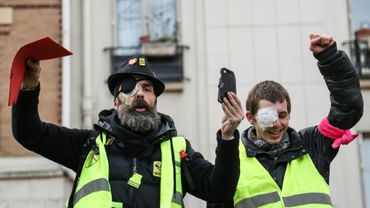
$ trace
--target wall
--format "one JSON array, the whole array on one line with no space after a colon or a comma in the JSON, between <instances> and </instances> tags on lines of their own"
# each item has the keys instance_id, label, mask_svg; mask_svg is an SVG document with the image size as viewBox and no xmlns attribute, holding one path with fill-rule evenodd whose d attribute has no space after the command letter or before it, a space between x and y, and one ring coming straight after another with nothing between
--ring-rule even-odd
<instances>
[{"instance_id":1,"label":"wall","mask_svg":"<svg viewBox=\"0 0 370 208\"><path fill-rule=\"evenodd\" d=\"M12 1L8 0L0 0L0 8L6 8L10 11L10 21L4 24L0 24L0 97L2 98L0 102L0 156L13 156L30 155L31 153L27 151L14 140L11 131L11 107L7 107L8 99L10 70L13 58L17 50L23 45L32 41L48 36L60 43L61 4L59 0L44 1L38 0L31 0L27 1L16 0ZM42 68L41 79L41 87L40 112L41 118L53 123L60 123L61 103L61 69L60 60L43 61L41 63Z\"/></svg>"},{"instance_id":2,"label":"wall","mask_svg":"<svg viewBox=\"0 0 370 208\"><path fill-rule=\"evenodd\" d=\"M61 0L0 0L0 97L2 98L0 102L0 207L10 207L14 208L27 207L37 208L64 207L64 203L69 194L71 189L73 176L69 176L66 170L62 168L58 165L35 155L18 144L13 137L11 130L11 107L7 107L8 101L10 70L13 58L17 50L23 45L32 41L48 36L60 43L61 39ZM61 124L61 60L57 60L41 61L42 70L41 75L41 90L39 110L41 118L48 122Z\"/></svg>"},{"instance_id":3,"label":"wall","mask_svg":"<svg viewBox=\"0 0 370 208\"><path fill-rule=\"evenodd\" d=\"M69 196L70 191L72 188L72 181L73 177L69 176L68 172L58 165L40 157L20 157L16 158L10 157L5 158L0 158L0 208L19 208L23 207L38 208L63 207L66 200Z\"/></svg>"}]
</instances>

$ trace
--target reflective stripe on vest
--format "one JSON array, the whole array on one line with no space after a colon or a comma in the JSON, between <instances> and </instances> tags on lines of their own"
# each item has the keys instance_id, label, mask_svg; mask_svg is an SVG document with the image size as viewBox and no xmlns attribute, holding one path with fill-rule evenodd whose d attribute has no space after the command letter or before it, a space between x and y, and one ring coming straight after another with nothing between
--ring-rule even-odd
<instances>
[{"instance_id":1,"label":"reflective stripe on vest","mask_svg":"<svg viewBox=\"0 0 370 208\"><path fill-rule=\"evenodd\" d=\"M88 195L95 192L102 191L108 191L110 190L109 183L106 179L97 179L95 180L90 182L86 184L80 190L75 193L74 202L74 204L78 203L79 200Z\"/></svg>"},{"instance_id":2,"label":"reflective stripe on vest","mask_svg":"<svg viewBox=\"0 0 370 208\"><path fill-rule=\"evenodd\" d=\"M240 201L236 204L235 208L244 208L248 207L249 208L253 208L260 207L266 204L271 204L280 201L280 197L277 191L272 193L262 194L247 198L244 199Z\"/></svg>"},{"instance_id":3,"label":"reflective stripe on vest","mask_svg":"<svg viewBox=\"0 0 370 208\"><path fill-rule=\"evenodd\" d=\"M332 205L331 200L329 195L324 193L306 193L304 194L299 194L287 197L283 197L283 200L286 207L291 207L308 204L323 204Z\"/></svg>"},{"instance_id":4,"label":"reflective stripe on vest","mask_svg":"<svg viewBox=\"0 0 370 208\"><path fill-rule=\"evenodd\" d=\"M288 163L284 177L283 185L283 189L282 191L267 171L258 161L255 157L247 157L244 145L241 142L239 146L240 166L240 175L237 187L237 190L234 196L234 206L237 208L255 208L259 207L268 208L268 207L275 208L286 207L325 208L332 207L332 205L329 194L329 187L314 165L308 153L307 154Z\"/></svg>"},{"instance_id":5,"label":"reflective stripe on vest","mask_svg":"<svg viewBox=\"0 0 370 208\"><path fill-rule=\"evenodd\" d=\"M174 191L173 169L171 141L169 140L163 141L161 144L161 173L160 198L160 202L161 208L179 208L183 207L183 198L181 176L181 169L180 150L186 150L186 143L184 137L172 137L173 147L173 154L175 160L176 182L176 190Z\"/></svg>"},{"instance_id":6,"label":"reflective stripe on vest","mask_svg":"<svg viewBox=\"0 0 370 208\"><path fill-rule=\"evenodd\" d=\"M92 149L89 153L84 163L74 197L74 208L112 208L113 204L109 182L109 165L105 149L105 145L107 145L107 138L104 133L96 138L96 144L99 150L99 154L96 154ZM182 150L186 151L186 143L184 137L172 137L173 145L173 151L175 160L176 178L173 178L173 166L170 139L161 143L161 167L160 208L178 208L183 207L183 200L181 176L181 164L179 152ZM173 191L174 179L176 181L176 191Z\"/></svg>"}]
</instances>

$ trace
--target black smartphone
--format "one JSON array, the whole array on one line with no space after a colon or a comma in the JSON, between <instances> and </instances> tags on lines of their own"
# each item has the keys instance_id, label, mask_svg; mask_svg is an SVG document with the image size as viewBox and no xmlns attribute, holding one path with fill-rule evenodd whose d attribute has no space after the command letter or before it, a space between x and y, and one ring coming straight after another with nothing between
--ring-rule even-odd
<instances>
[{"instance_id":1,"label":"black smartphone","mask_svg":"<svg viewBox=\"0 0 370 208\"><path fill-rule=\"evenodd\" d=\"M223 98L226 97L227 92L234 92L236 95L236 81L234 72L226 68L221 68L220 71L220 77L218 87L218 102L223 103Z\"/></svg>"}]
</instances>

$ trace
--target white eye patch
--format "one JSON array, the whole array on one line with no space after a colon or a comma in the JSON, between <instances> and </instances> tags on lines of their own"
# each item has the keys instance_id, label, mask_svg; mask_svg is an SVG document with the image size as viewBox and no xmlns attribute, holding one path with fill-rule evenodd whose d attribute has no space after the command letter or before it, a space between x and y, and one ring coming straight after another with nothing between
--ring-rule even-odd
<instances>
[{"instance_id":1,"label":"white eye patch","mask_svg":"<svg viewBox=\"0 0 370 208\"><path fill-rule=\"evenodd\" d=\"M276 122L278 118L278 113L276 108L272 107L265 107L267 108L262 108L258 110L257 115L257 121L260 128L264 131L266 128L271 127L273 126L274 122Z\"/></svg>"}]
</instances>

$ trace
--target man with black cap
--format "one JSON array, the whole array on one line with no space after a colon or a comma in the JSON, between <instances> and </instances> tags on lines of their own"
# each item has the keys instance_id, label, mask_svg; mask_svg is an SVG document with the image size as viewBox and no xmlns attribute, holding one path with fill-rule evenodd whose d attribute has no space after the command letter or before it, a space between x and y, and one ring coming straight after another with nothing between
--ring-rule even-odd
<instances>
[{"instance_id":1,"label":"man with black cap","mask_svg":"<svg viewBox=\"0 0 370 208\"><path fill-rule=\"evenodd\" d=\"M99 120L94 126L94 130L71 129L40 121L37 108L40 89L39 76L41 68L38 62L27 59L27 70L18 101L12 108L13 135L26 148L75 171L76 177L71 195L68 201L68 207L86 208L135 207L164 207L168 208L183 207L183 197L187 192L204 200L218 202L226 201L232 199L239 176L239 161L238 154L239 134L237 128L243 118L243 112L240 101L234 93L228 93L222 105L224 113L221 128L217 133L216 161L214 165L205 160L201 154L193 150L188 140L178 136L172 120L169 116L156 112L157 97L163 93L165 86L163 82L157 79L150 67L146 58L142 56L135 56L124 63L119 70L108 78L108 87L114 98L114 109L102 111L99 115Z\"/></svg>"}]
</instances>

